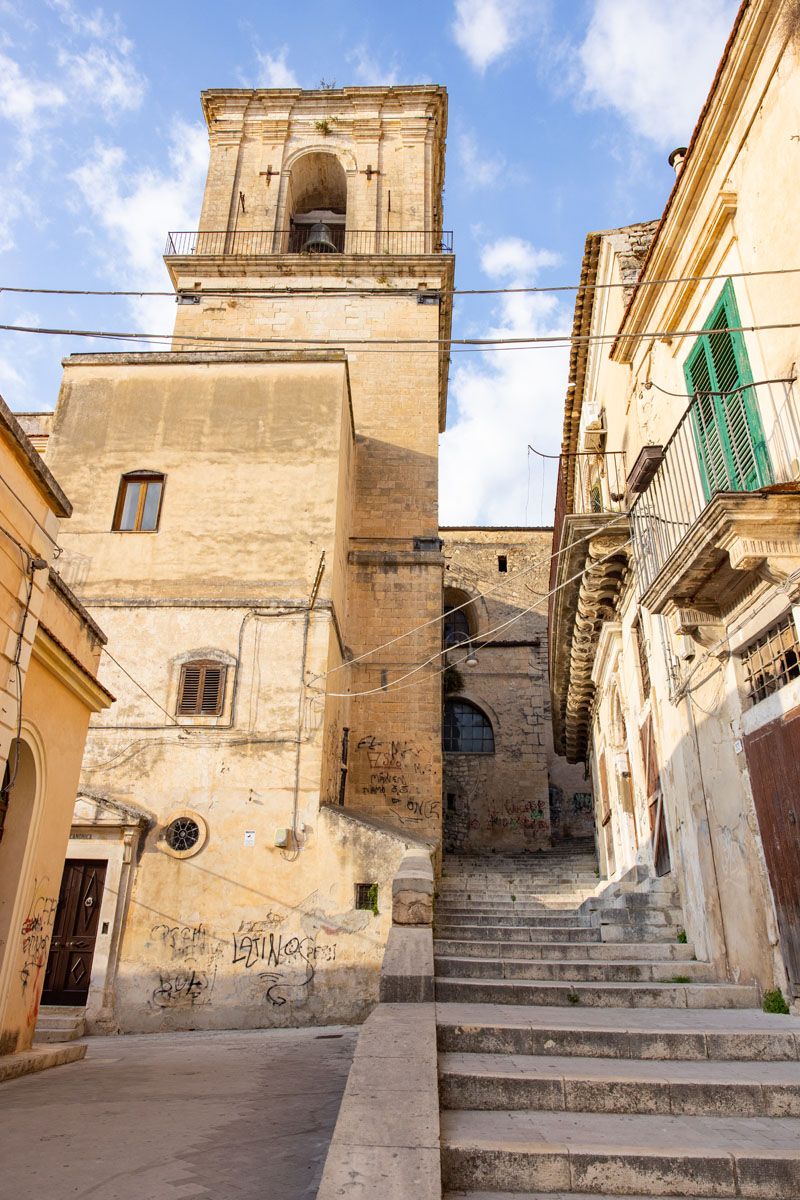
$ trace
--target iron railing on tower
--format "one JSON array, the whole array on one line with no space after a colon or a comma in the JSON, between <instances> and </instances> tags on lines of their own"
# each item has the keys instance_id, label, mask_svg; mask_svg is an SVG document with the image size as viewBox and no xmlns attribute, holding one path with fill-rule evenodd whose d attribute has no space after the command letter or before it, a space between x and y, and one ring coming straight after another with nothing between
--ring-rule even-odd
<instances>
[{"instance_id":1,"label":"iron railing on tower","mask_svg":"<svg viewBox=\"0 0 800 1200\"><path fill-rule=\"evenodd\" d=\"M202 256L261 256L302 253L309 236L309 227L297 225L286 231L262 230L214 230L169 232L165 250L165 257ZM453 253L453 231L397 230L353 230L338 226L327 226L327 230L334 249L328 252L362 256L377 255L399 256Z\"/></svg>"}]
</instances>

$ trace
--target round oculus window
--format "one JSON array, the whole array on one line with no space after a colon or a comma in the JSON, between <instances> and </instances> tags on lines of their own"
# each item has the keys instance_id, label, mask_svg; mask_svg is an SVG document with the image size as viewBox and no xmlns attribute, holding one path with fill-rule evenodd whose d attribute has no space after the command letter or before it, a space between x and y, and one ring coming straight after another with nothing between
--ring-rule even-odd
<instances>
[{"instance_id":1,"label":"round oculus window","mask_svg":"<svg viewBox=\"0 0 800 1200\"><path fill-rule=\"evenodd\" d=\"M185 810L174 815L164 827L162 836L164 848L175 857L188 857L200 851L203 847L206 841L208 833L206 824L203 818L198 814L189 810Z\"/></svg>"},{"instance_id":2,"label":"round oculus window","mask_svg":"<svg viewBox=\"0 0 800 1200\"><path fill-rule=\"evenodd\" d=\"M200 839L200 830L196 821L189 817L179 817L171 822L166 830L165 837L170 848L179 852L184 852L193 848Z\"/></svg>"}]
</instances>

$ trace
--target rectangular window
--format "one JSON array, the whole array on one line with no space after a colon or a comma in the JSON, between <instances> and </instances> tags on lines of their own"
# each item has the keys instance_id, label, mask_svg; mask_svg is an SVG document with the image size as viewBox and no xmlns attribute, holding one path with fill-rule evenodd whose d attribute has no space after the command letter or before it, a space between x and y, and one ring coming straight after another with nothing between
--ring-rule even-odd
<instances>
[{"instance_id":1,"label":"rectangular window","mask_svg":"<svg viewBox=\"0 0 800 1200\"><path fill-rule=\"evenodd\" d=\"M222 711L227 668L219 663L198 661L185 664L182 668L179 686L178 715L220 715Z\"/></svg>"},{"instance_id":2,"label":"rectangular window","mask_svg":"<svg viewBox=\"0 0 800 1200\"><path fill-rule=\"evenodd\" d=\"M703 487L707 502L718 491L752 491L772 483L772 473L752 383L752 375L742 334L736 331L741 323L732 283L728 279L705 327L710 334L700 336L686 362L684 370L688 391L693 398L692 419Z\"/></svg>"},{"instance_id":3,"label":"rectangular window","mask_svg":"<svg viewBox=\"0 0 800 1200\"><path fill-rule=\"evenodd\" d=\"M747 695L754 705L800 676L800 641L792 615L788 615L747 648L742 657L747 683Z\"/></svg>"},{"instance_id":4,"label":"rectangular window","mask_svg":"<svg viewBox=\"0 0 800 1200\"><path fill-rule=\"evenodd\" d=\"M138 532L153 532L157 530L159 520L164 481L164 476L153 473L127 474L121 478L112 527L113 531Z\"/></svg>"},{"instance_id":5,"label":"rectangular window","mask_svg":"<svg viewBox=\"0 0 800 1200\"><path fill-rule=\"evenodd\" d=\"M508 568L507 559L507 555L498 555L498 572L503 573L507 573Z\"/></svg>"},{"instance_id":6,"label":"rectangular window","mask_svg":"<svg viewBox=\"0 0 800 1200\"><path fill-rule=\"evenodd\" d=\"M637 651L644 702L648 699L651 689L651 681L648 656L648 649L644 637L641 620L638 616L633 625L633 630Z\"/></svg>"}]
</instances>

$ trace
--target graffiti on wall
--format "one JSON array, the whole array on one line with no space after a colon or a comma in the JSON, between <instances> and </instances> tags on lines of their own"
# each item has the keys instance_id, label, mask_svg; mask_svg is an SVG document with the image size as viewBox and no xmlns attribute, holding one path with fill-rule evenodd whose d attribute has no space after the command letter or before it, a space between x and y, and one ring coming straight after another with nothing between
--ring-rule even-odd
<instances>
[{"instance_id":1,"label":"graffiti on wall","mask_svg":"<svg viewBox=\"0 0 800 1200\"><path fill-rule=\"evenodd\" d=\"M440 798L420 798L420 791L425 789L432 776L433 770L432 763L420 761L418 748L411 742L396 740L383 740L374 735L368 735L357 741L356 750L362 761L359 776L363 781L359 789L361 795L388 802L390 809L401 823L408 824L438 820L441 814Z\"/></svg>"},{"instance_id":2,"label":"graffiti on wall","mask_svg":"<svg viewBox=\"0 0 800 1200\"><path fill-rule=\"evenodd\" d=\"M24 992L30 986L34 986L46 964L51 931L57 905L57 897L47 895L49 879L35 880L33 890L34 896L21 927L22 951L22 965L20 969L20 980Z\"/></svg>"},{"instance_id":3,"label":"graffiti on wall","mask_svg":"<svg viewBox=\"0 0 800 1200\"><path fill-rule=\"evenodd\" d=\"M159 973L159 982L153 990L151 997L152 1004L157 1008L172 1009L191 1008L198 1004L210 1004L216 975L216 971L210 973L196 968L188 968L168 975Z\"/></svg>"},{"instance_id":4,"label":"graffiti on wall","mask_svg":"<svg viewBox=\"0 0 800 1200\"><path fill-rule=\"evenodd\" d=\"M320 943L317 935L275 932L287 918L279 912L269 910L259 917L242 919L237 929L221 937L203 922L186 924L156 923L151 927L150 935L161 960L149 998L151 1007L162 1010L188 1009L211 1003L222 962L227 962L231 976L253 981L256 995L275 1008L304 999L313 981L319 963L335 963L338 947L336 941Z\"/></svg>"}]
</instances>

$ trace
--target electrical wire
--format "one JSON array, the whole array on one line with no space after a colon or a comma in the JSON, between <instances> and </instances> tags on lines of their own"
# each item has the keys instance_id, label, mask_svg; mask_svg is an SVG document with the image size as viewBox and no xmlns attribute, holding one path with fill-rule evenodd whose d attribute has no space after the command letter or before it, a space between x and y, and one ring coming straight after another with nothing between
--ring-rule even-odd
<instances>
[{"instance_id":1,"label":"electrical wire","mask_svg":"<svg viewBox=\"0 0 800 1200\"><path fill-rule=\"evenodd\" d=\"M166 716L175 727L185 730L188 734L194 732L191 728L178 721L175 716L166 710L136 678L113 656L105 645L102 650L106 655L149 700Z\"/></svg>"},{"instance_id":2,"label":"electrical wire","mask_svg":"<svg viewBox=\"0 0 800 1200\"><path fill-rule=\"evenodd\" d=\"M726 397L743 391L750 387L757 387L763 385L785 383L791 384L797 381L797 375L792 376L761 380L742 384L735 388L727 390L698 390L693 393L693 397L706 396L713 396ZM647 379L643 386L646 391L654 388L666 395L684 400L688 398L686 393L675 393L664 388L651 379Z\"/></svg>"},{"instance_id":3,"label":"electrical wire","mask_svg":"<svg viewBox=\"0 0 800 1200\"><path fill-rule=\"evenodd\" d=\"M402 295L419 294L419 289L373 288L320 288L249 289L245 288L205 289L200 292L184 292L179 294L239 297L243 295L259 298L339 294L344 295ZM478 295L533 294L570 292L579 293L632 287L630 282L613 281L604 283L543 285L495 288L472 288L430 289L431 294L463 296ZM138 298L151 297L175 297L176 291L170 290L81 289L27 287L2 285L0 292L19 294ZM752 278L800 273L800 267L781 267L754 271L728 272L723 274L695 275L638 280L636 287L661 286L682 283L710 282L723 279ZM268 255L269 259L280 255Z\"/></svg>"},{"instance_id":4,"label":"electrical wire","mask_svg":"<svg viewBox=\"0 0 800 1200\"><path fill-rule=\"evenodd\" d=\"M574 335L533 335L493 338L337 338L309 337L287 338L277 337L263 338L248 336L146 333L0 324L0 331L56 336L82 337L103 340L170 343L177 341L193 343L187 351L197 353L209 343L213 346L284 348L332 348L382 346L391 347L390 353L400 353L397 347L417 347L434 346L436 354L444 347L477 347L490 352L506 348L532 349L536 347L565 348L578 343L604 343L617 341L619 333ZM627 335L635 340L711 336L723 333L750 333L800 328L800 322L776 322L759 324L721 327L717 329L648 330ZM417 354L425 351L413 349L404 352Z\"/></svg>"},{"instance_id":5,"label":"electrical wire","mask_svg":"<svg viewBox=\"0 0 800 1200\"><path fill-rule=\"evenodd\" d=\"M509 573L503 581L493 587L477 593L459 605L449 606L447 613L443 612L414 627L359 655L349 659L326 671L315 675L309 680L309 685L360 662L369 657L426 628L444 621L450 614L467 608L476 601L496 594L538 568L565 553L565 549L560 549L548 555L536 558L524 569ZM606 524L605 529L612 528L627 521L627 514L622 514ZM570 546L579 545L595 536L596 530L575 540Z\"/></svg>"},{"instance_id":6,"label":"electrical wire","mask_svg":"<svg viewBox=\"0 0 800 1200\"><path fill-rule=\"evenodd\" d=\"M628 538L606 554L586 566L569 578L537 599L536 603L517 613L513 617L481 635L481 645L489 645L494 639L490 635L498 633L534 610L541 607L542 602L548 599L569 584L589 574L597 567L617 554L626 546L631 544L632 539ZM403 680L416 673L451 649L446 647L410 671L394 680L378 687L357 692L336 693L332 692L325 692L326 698L352 698L396 690L403 690L441 675L451 666L456 666L466 663L473 651L469 649L465 657L450 663L420 680L415 680L411 683L402 683Z\"/></svg>"}]
</instances>

